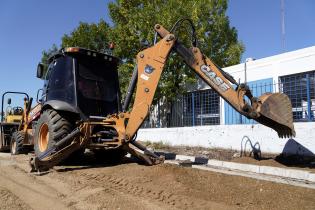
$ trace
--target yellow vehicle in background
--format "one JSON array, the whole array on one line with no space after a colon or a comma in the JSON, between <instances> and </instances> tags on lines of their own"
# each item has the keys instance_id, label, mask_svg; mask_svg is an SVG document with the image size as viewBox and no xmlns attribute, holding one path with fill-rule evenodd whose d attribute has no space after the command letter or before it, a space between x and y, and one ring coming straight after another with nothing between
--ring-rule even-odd
<instances>
[{"instance_id":1,"label":"yellow vehicle in background","mask_svg":"<svg viewBox=\"0 0 315 210\"><path fill-rule=\"evenodd\" d=\"M23 119L24 110L22 107L18 106L11 106L11 98L8 98L7 102L7 106L4 112L4 101L5 97L9 94L14 95L20 95L24 96L24 102L26 106L30 100L30 99L27 93L22 92L18 92L8 91L9 92L5 92L2 96L1 110L0 135L0 151L9 151L10 149L11 137L13 133L17 130L18 130L20 124Z\"/></svg>"},{"instance_id":2,"label":"yellow vehicle in background","mask_svg":"<svg viewBox=\"0 0 315 210\"><path fill-rule=\"evenodd\" d=\"M33 149L34 142L33 141L33 128L35 124L40 113L41 107L39 103L31 109L33 98L30 98L27 93L21 92L5 92L2 96L1 118L0 127L0 151L10 151L12 155L22 154L27 153ZM8 98L7 102L7 106L4 113L4 99L7 94L13 94L24 95L24 107L16 106L11 106L11 98Z\"/></svg>"},{"instance_id":3,"label":"yellow vehicle in background","mask_svg":"<svg viewBox=\"0 0 315 210\"><path fill-rule=\"evenodd\" d=\"M23 108L21 107L13 107L9 106L6 111L5 120L6 122L11 123L15 122L19 123L22 120L23 116Z\"/></svg>"}]
</instances>

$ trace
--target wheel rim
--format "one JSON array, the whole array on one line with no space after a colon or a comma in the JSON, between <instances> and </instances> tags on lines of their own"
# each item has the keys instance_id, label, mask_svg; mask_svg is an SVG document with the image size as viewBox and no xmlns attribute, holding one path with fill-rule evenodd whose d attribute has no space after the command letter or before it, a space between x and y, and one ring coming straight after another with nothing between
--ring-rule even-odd
<instances>
[{"instance_id":1,"label":"wheel rim","mask_svg":"<svg viewBox=\"0 0 315 210\"><path fill-rule=\"evenodd\" d=\"M11 148L12 154L16 154L16 141L13 141L12 144Z\"/></svg>"},{"instance_id":2,"label":"wheel rim","mask_svg":"<svg viewBox=\"0 0 315 210\"><path fill-rule=\"evenodd\" d=\"M42 152L44 152L47 148L48 147L49 133L48 125L46 124L42 124L40 128L38 141L39 143L39 150Z\"/></svg>"}]
</instances>

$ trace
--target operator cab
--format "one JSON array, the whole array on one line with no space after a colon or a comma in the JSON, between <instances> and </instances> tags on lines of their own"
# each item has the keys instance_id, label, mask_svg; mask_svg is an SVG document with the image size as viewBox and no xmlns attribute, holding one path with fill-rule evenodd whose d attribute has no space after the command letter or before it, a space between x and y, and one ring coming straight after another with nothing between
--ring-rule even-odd
<instances>
[{"instance_id":1,"label":"operator cab","mask_svg":"<svg viewBox=\"0 0 315 210\"><path fill-rule=\"evenodd\" d=\"M45 105L50 106L56 110L73 112L80 114L82 119L92 116L104 117L110 114L118 112L119 103L119 86L117 68L119 59L110 55L94 51L76 47L72 47L63 49L48 59L49 64L47 72L44 74L43 69L39 66L37 74L37 77L44 79L44 86L41 100L45 108Z\"/></svg>"}]
</instances>

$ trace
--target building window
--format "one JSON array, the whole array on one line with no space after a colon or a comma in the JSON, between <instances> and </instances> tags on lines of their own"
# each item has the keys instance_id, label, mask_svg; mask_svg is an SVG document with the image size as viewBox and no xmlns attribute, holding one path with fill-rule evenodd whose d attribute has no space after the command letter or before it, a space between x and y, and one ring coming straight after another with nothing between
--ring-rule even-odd
<instances>
[{"instance_id":1,"label":"building window","mask_svg":"<svg viewBox=\"0 0 315 210\"><path fill-rule=\"evenodd\" d=\"M292 105L293 117L295 122L311 121L315 121L314 119L315 111L315 70L310 72L306 72L292 75L283 76L279 78L280 86L279 84L280 91L288 95L291 101Z\"/></svg>"}]
</instances>

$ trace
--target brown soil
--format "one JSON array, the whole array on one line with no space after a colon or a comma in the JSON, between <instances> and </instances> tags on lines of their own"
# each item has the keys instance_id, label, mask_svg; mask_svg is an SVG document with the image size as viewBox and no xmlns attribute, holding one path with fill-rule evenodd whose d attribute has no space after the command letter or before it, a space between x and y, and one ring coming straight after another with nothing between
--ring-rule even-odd
<instances>
[{"instance_id":1,"label":"brown soil","mask_svg":"<svg viewBox=\"0 0 315 210\"><path fill-rule=\"evenodd\" d=\"M231 161L234 162L239 163L252 164L264 166L283 167L287 167L286 166L276 161L272 158L269 159L257 160L251 157L241 157L239 158L235 158Z\"/></svg>"},{"instance_id":2,"label":"brown soil","mask_svg":"<svg viewBox=\"0 0 315 210\"><path fill-rule=\"evenodd\" d=\"M4 188L0 188L0 198L1 204L0 209L5 210L26 210L31 208L27 205L19 198L8 190Z\"/></svg>"},{"instance_id":3,"label":"brown soil","mask_svg":"<svg viewBox=\"0 0 315 210\"><path fill-rule=\"evenodd\" d=\"M21 155L13 158L7 157L0 157L0 187L1 203L0 209L4 209L4 205L8 209L63 209L315 209L315 190L241 177L228 175L164 164L149 167L132 162L127 159L121 164L112 166L99 163L88 156L79 163L71 163L66 166L57 166L47 174L42 176L36 176L28 173L29 167L27 163L29 156ZM3 204L3 196L6 196L5 203Z\"/></svg>"},{"instance_id":4,"label":"brown soil","mask_svg":"<svg viewBox=\"0 0 315 210\"><path fill-rule=\"evenodd\" d=\"M199 147L174 146L173 146L165 145L155 143L146 145L156 151L171 152L177 154L195 156L204 157L210 159L214 159L218 160L235 162L239 163L252 164L264 166L269 166L286 168L311 171L315 173L315 161L314 157L309 157L291 156L285 157L281 155L271 154L266 153L262 154L261 159L257 160L247 154L246 153L247 157L239 157L241 152L234 150L229 150L216 148L214 149Z\"/></svg>"},{"instance_id":5,"label":"brown soil","mask_svg":"<svg viewBox=\"0 0 315 210\"><path fill-rule=\"evenodd\" d=\"M175 151L176 151L176 154L184 154L197 156L206 157L209 159L215 159L224 161L228 161L233 159L234 158L233 155L237 154L237 151L235 150L214 149L210 149L204 150L204 148L194 147L196 148L188 147L184 148L186 149L182 149L181 147L177 147Z\"/></svg>"},{"instance_id":6,"label":"brown soil","mask_svg":"<svg viewBox=\"0 0 315 210\"><path fill-rule=\"evenodd\" d=\"M155 151L169 152L177 154L202 157L210 159L213 159L225 161L230 161L234 159L238 159L240 157L240 153L239 151L230 149L231 150L219 148L208 148L200 147L178 146L171 146L166 144L160 143L143 142L139 141L145 145L149 148ZM271 158L276 158L277 155L273 154L263 154L264 157ZM246 152L246 156L250 156L247 154Z\"/></svg>"}]
</instances>

